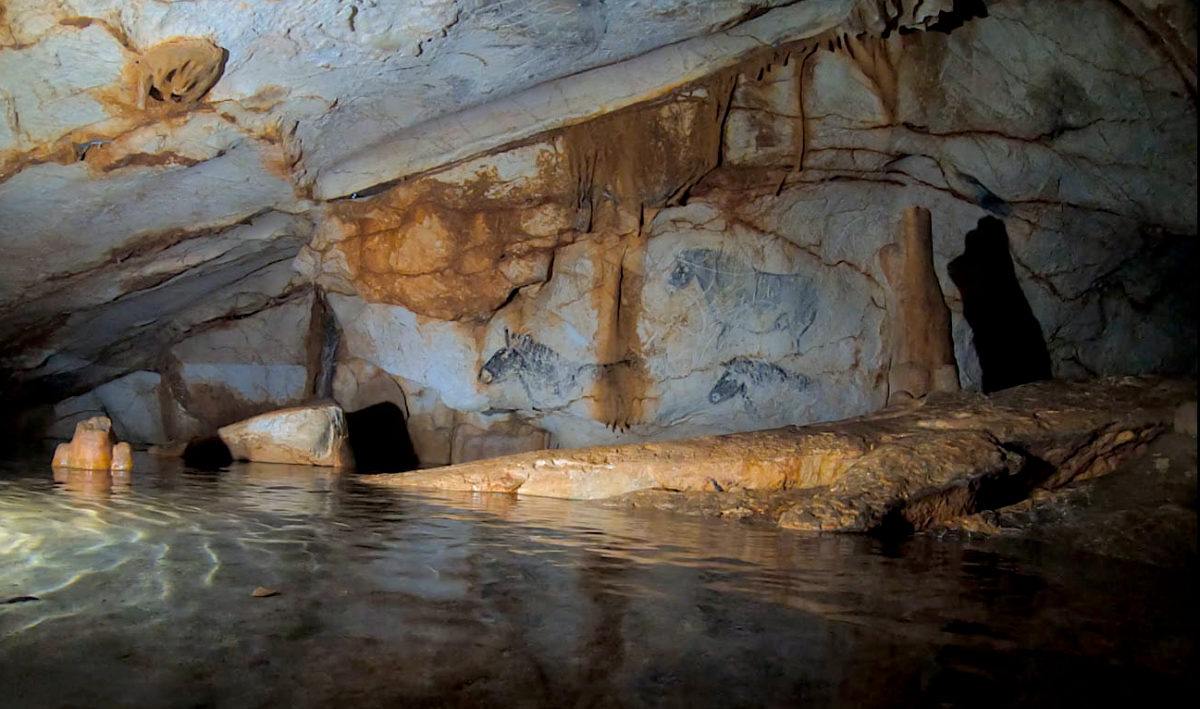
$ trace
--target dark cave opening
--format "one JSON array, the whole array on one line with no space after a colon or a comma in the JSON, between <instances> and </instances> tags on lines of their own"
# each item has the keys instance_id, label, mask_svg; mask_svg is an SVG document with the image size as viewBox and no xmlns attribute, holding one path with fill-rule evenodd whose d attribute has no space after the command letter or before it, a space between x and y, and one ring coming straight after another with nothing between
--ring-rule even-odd
<instances>
[{"instance_id":1,"label":"dark cave opening","mask_svg":"<svg viewBox=\"0 0 1200 709\"><path fill-rule=\"evenodd\" d=\"M419 462L407 428L405 416L399 407L390 402L383 402L346 414L348 438L358 472L375 473L393 473L414 470L419 467Z\"/></svg>"},{"instance_id":2,"label":"dark cave opening","mask_svg":"<svg viewBox=\"0 0 1200 709\"><path fill-rule=\"evenodd\" d=\"M215 471L229 466L233 461L232 455L227 445L216 434L191 441L186 447L183 453L183 460L186 466L205 471Z\"/></svg>"},{"instance_id":3,"label":"dark cave opening","mask_svg":"<svg viewBox=\"0 0 1200 709\"><path fill-rule=\"evenodd\" d=\"M963 303L963 314L971 329L982 372L982 391L988 393L1035 381L1052 379L1050 356L1039 324L1017 280L1006 228L1002 220L987 215L966 235L964 253L948 263L948 273L960 292Z\"/></svg>"}]
</instances>

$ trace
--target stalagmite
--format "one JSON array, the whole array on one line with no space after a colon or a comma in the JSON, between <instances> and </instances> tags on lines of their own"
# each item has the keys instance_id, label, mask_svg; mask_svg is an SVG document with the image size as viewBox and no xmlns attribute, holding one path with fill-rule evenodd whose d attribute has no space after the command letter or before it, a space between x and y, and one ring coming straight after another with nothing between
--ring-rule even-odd
<instances>
[{"instance_id":1,"label":"stalagmite","mask_svg":"<svg viewBox=\"0 0 1200 709\"><path fill-rule=\"evenodd\" d=\"M132 447L127 443L114 443L111 422L107 417L97 416L77 423L72 441L57 446L52 462L52 467L91 470L103 470L128 471L132 469Z\"/></svg>"},{"instance_id":2,"label":"stalagmite","mask_svg":"<svg viewBox=\"0 0 1200 709\"><path fill-rule=\"evenodd\" d=\"M934 268L933 262L931 216L929 210L913 205L904 211L900 243L884 246L879 253L880 264L891 289L889 308L891 323L891 365L888 377L889 388L888 403L923 397L933 391L950 392L959 390L958 370L954 354L950 317Z\"/></svg>"}]
</instances>

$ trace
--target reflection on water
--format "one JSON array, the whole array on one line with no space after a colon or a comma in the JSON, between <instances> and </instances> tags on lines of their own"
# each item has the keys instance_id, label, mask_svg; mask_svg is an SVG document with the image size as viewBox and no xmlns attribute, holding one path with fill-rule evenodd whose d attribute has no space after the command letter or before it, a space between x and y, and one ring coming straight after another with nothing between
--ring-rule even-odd
<instances>
[{"instance_id":1,"label":"reflection on water","mask_svg":"<svg viewBox=\"0 0 1200 709\"><path fill-rule=\"evenodd\" d=\"M52 468L53 481L60 484L60 490L79 500L96 500L106 498L113 494L122 494L130 489L132 476L129 471L86 470L63 468Z\"/></svg>"},{"instance_id":2,"label":"reflection on water","mask_svg":"<svg viewBox=\"0 0 1200 709\"><path fill-rule=\"evenodd\" d=\"M131 479L98 474L56 475L37 465L0 469L0 681L4 707L121 706L321 707L353 702L353 706L1022 706L1153 700L1196 688L1190 673L1196 657L1195 575L1028 546L916 540L894 545L859 537L806 536L730 523L605 509L588 504L493 495L424 495L372 488L322 469L245 464L217 473L161 469L140 458ZM257 585L281 590L279 597L251 598ZM37 601L2 603L25 595Z\"/></svg>"}]
</instances>

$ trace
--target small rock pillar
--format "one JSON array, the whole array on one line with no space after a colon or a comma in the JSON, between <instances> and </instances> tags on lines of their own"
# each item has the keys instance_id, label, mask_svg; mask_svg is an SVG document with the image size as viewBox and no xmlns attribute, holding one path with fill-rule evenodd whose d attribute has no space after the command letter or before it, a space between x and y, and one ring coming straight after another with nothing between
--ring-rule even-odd
<instances>
[{"instance_id":1,"label":"small rock pillar","mask_svg":"<svg viewBox=\"0 0 1200 709\"><path fill-rule=\"evenodd\" d=\"M111 422L107 417L100 416L81 421L77 424L72 440L68 443L58 444L52 462L52 467L91 470L129 471L132 467L132 449L129 443L115 443L112 435Z\"/></svg>"},{"instance_id":2,"label":"small rock pillar","mask_svg":"<svg viewBox=\"0 0 1200 709\"><path fill-rule=\"evenodd\" d=\"M951 392L960 390L958 370L954 354L950 315L934 269L930 211L917 206L911 206L904 211L899 243L886 245L879 252L880 264L891 291L889 306L891 359L888 380L889 389L888 404L921 398L932 392Z\"/></svg>"}]
</instances>

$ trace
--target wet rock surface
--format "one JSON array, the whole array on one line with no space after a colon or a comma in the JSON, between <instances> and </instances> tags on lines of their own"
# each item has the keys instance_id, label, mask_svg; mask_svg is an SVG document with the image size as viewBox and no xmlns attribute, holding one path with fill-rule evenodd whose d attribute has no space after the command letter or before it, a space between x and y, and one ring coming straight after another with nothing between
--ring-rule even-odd
<instances>
[{"instance_id":1,"label":"wet rock surface","mask_svg":"<svg viewBox=\"0 0 1200 709\"><path fill-rule=\"evenodd\" d=\"M60 444L56 447L52 461L52 468L101 472L107 476L108 471L125 473L132 469L132 448L128 442L117 442L113 434L112 423L107 417L97 416L76 423L74 434L70 442Z\"/></svg>"},{"instance_id":2,"label":"wet rock surface","mask_svg":"<svg viewBox=\"0 0 1200 709\"><path fill-rule=\"evenodd\" d=\"M1017 503L1035 490L1051 490L1104 475L1169 429L1179 404L1193 395L1195 382L1141 378L1116 378L1082 382L1038 382L987 396L976 394L935 394L919 405L896 407L862 418L826 424L663 443L538 452L414 473L360 478L378 484L451 490L505 492L581 499L613 498L608 504L655 507L716 516L762 519L787 528L818 531L905 533L931 529L947 521Z\"/></svg>"},{"instance_id":3,"label":"wet rock surface","mask_svg":"<svg viewBox=\"0 0 1200 709\"><path fill-rule=\"evenodd\" d=\"M936 531L972 535L987 535L1051 544L1071 549L1163 566L1194 569L1197 558L1197 462L1195 438L1170 432L1149 444L1142 454L1128 460L1101 478L1073 483L1056 490L1035 490L1028 499L999 509L982 512L953 522Z\"/></svg>"}]
</instances>

